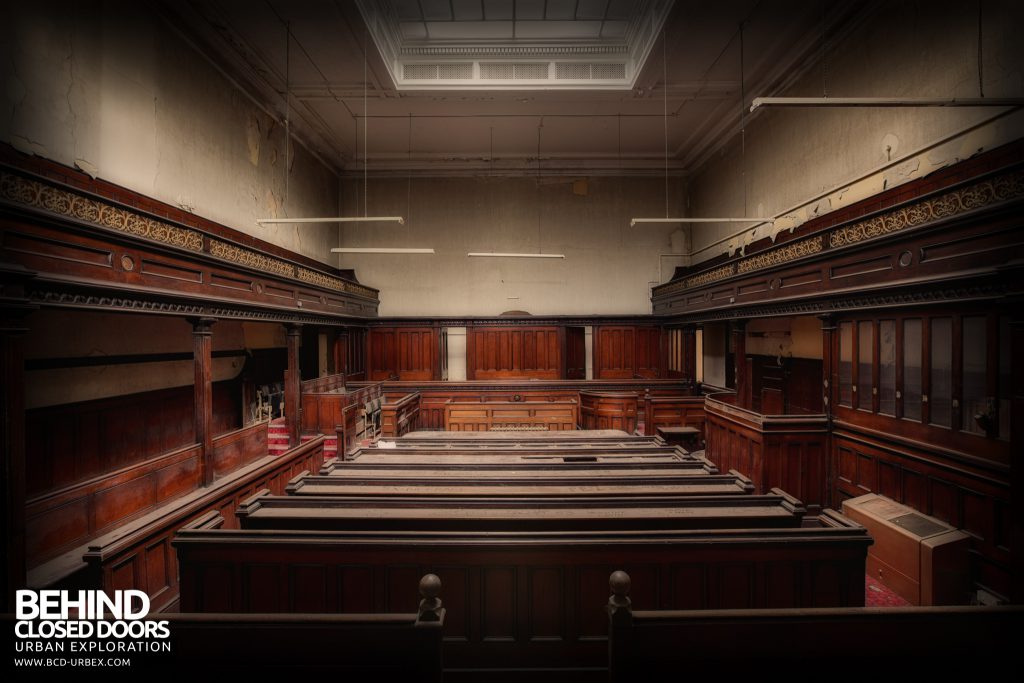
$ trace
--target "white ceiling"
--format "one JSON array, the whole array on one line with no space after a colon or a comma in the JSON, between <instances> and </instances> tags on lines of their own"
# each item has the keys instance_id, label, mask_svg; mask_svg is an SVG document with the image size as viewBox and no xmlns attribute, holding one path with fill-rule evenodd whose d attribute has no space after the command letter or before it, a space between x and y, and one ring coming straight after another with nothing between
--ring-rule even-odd
<instances>
[{"instance_id":1,"label":"white ceiling","mask_svg":"<svg viewBox=\"0 0 1024 683\"><path fill-rule=\"evenodd\" d=\"M159 0L162 15L269 112L283 121L287 89L291 131L322 160L345 173L362 173L364 143L370 174L535 173L539 165L544 174L664 174L667 138L668 164L673 173L690 173L737 134L740 122L740 26L743 22L743 81L746 107L754 96L774 94L816 65L821 53L823 25L828 27L829 41L838 40L844 30L877 8L877 4L849 0L828 3L823 22L822 3L803 0L726 0L714 3L676 0L664 25L665 41L657 40L630 90L399 90L355 3L342 0L195 0L187 3ZM631 19L630 2L605 0L389 0L380 6L435 37L438 30L484 46L489 43L476 33L481 25L505 22L511 10L517 33L528 21L559 25L553 36L575 30L608 43L609 26Z\"/></svg>"}]
</instances>

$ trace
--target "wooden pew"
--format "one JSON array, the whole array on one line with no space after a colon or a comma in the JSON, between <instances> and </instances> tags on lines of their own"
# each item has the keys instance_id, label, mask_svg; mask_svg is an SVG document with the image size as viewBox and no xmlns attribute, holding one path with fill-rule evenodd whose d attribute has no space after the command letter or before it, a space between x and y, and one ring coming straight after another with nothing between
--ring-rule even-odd
<instances>
[{"instance_id":1,"label":"wooden pew","mask_svg":"<svg viewBox=\"0 0 1024 683\"><path fill-rule=\"evenodd\" d=\"M803 607L863 605L866 550L871 541L864 529L831 510L795 529L546 532L300 531L236 530L217 529L222 520L214 514L180 531L175 539L181 575L181 609L188 612L376 612L409 611L401 586L426 572L437 573L446 586L445 670L475 667L556 667L579 670L605 666L607 658L607 616L604 612L608 574L618 566L643 579L644 589L634 596L635 605L646 609Z\"/></svg>"},{"instance_id":2,"label":"wooden pew","mask_svg":"<svg viewBox=\"0 0 1024 683\"><path fill-rule=\"evenodd\" d=\"M1000 666L1016 666L1020 632L1024 624L1024 607L853 608L822 608L738 610L634 610L630 598L631 580L627 572L615 571L609 581L612 593L606 606L609 620L608 662L610 680L615 683L648 682L667 676L721 675L727 669L729 676L762 675L767 671L786 672L787 677L799 680L815 678L838 667L861 676L881 676L887 679L899 671L910 680L921 680L924 675L940 673L945 680L952 672L967 672L975 679L981 666L997 672Z\"/></svg>"},{"instance_id":3,"label":"wooden pew","mask_svg":"<svg viewBox=\"0 0 1024 683\"><path fill-rule=\"evenodd\" d=\"M265 490L244 501L234 512L243 529L354 531L359 530L486 531L584 531L682 529L730 529L795 528L801 525L805 510L800 502L777 489L767 495L697 496L673 496L617 498L593 496L580 499L536 498L509 498L497 500L484 497L443 498L427 500L397 496L368 499L331 496L276 496Z\"/></svg>"},{"instance_id":4,"label":"wooden pew","mask_svg":"<svg viewBox=\"0 0 1024 683\"><path fill-rule=\"evenodd\" d=\"M628 496L695 495L736 495L753 493L752 482L734 471L721 475L685 474L675 477L649 477L643 474L630 477L608 478L597 482L585 473L572 478L520 477L505 479L486 478L458 479L426 477L390 477L385 470L375 476L330 476L310 475L307 471L294 478L286 487L286 494L298 496L320 495L372 497L397 495L420 498L449 497L550 497L573 498L596 495L610 497Z\"/></svg>"},{"instance_id":5,"label":"wooden pew","mask_svg":"<svg viewBox=\"0 0 1024 683\"><path fill-rule=\"evenodd\" d=\"M402 470L407 471L421 470L430 471L439 476L449 476L445 472L478 471L512 472L525 470L579 472L585 470L597 473L618 470L624 472L638 473L645 471L663 470L670 472L689 470L704 474L715 474L719 471L706 459L619 460L590 457L557 457L553 458L516 456L490 459L483 461L477 458L446 458L442 461L427 459L408 458L367 462L354 462L329 459L320 469L320 474L345 476L349 474L376 471Z\"/></svg>"}]
</instances>

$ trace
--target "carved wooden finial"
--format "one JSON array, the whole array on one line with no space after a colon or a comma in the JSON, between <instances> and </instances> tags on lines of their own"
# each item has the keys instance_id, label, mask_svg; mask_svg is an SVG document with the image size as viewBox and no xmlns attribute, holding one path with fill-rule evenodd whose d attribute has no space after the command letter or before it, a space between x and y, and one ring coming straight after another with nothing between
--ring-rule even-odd
<instances>
[{"instance_id":1,"label":"carved wooden finial","mask_svg":"<svg viewBox=\"0 0 1024 683\"><path fill-rule=\"evenodd\" d=\"M419 584L419 591L423 599L420 601L417 619L418 622L435 622L440 621L443 612L441 599L438 597L441 589L441 580L436 574L427 574L422 577Z\"/></svg>"},{"instance_id":2,"label":"carved wooden finial","mask_svg":"<svg viewBox=\"0 0 1024 683\"><path fill-rule=\"evenodd\" d=\"M631 600L628 595L631 587L631 579L626 572L619 570L612 573L609 578L609 583L612 593L606 607L608 614L615 622L620 623L624 619L631 622Z\"/></svg>"}]
</instances>

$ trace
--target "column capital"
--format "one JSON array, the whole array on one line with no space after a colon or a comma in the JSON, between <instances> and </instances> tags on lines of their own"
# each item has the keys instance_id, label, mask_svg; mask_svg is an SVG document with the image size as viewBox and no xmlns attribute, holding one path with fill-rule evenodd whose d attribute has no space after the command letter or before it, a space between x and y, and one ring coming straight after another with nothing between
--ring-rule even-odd
<instances>
[{"instance_id":1,"label":"column capital","mask_svg":"<svg viewBox=\"0 0 1024 683\"><path fill-rule=\"evenodd\" d=\"M190 317L186 319L193 326L193 335L212 335L212 326L219 320L211 317Z\"/></svg>"},{"instance_id":2,"label":"column capital","mask_svg":"<svg viewBox=\"0 0 1024 683\"><path fill-rule=\"evenodd\" d=\"M303 327L303 323L284 323L284 326L288 335L292 335L296 336L300 335Z\"/></svg>"}]
</instances>

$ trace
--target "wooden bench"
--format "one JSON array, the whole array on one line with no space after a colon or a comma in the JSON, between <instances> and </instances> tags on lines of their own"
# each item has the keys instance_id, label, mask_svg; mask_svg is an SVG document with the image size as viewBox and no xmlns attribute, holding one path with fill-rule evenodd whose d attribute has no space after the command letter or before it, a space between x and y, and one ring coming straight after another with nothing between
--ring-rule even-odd
<instances>
[{"instance_id":1,"label":"wooden bench","mask_svg":"<svg viewBox=\"0 0 1024 683\"><path fill-rule=\"evenodd\" d=\"M630 477L607 478L598 481L584 473L574 477L558 478L514 475L506 479L479 477L464 479L425 477L391 477L385 470L374 476L320 476L304 472L290 482L285 490L287 494L296 496L319 495L355 496L367 498L396 495L427 498L440 497L552 497L573 498L598 495L607 497L630 496L693 495L736 495L753 493L752 483L734 470L725 475L705 475L685 472L677 477L649 477L643 474Z\"/></svg>"},{"instance_id":2,"label":"wooden bench","mask_svg":"<svg viewBox=\"0 0 1024 683\"><path fill-rule=\"evenodd\" d=\"M643 580L644 589L633 596L636 605L645 609L802 607L863 605L866 550L871 541L864 529L830 510L794 529L546 532L298 531L212 529L223 521L214 515L180 531L175 539L181 575L181 609L188 612L377 612L410 611L402 587L424 573L436 573L445 584L445 668L520 667L601 668L607 660L607 577L619 566Z\"/></svg>"},{"instance_id":3,"label":"wooden bench","mask_svg":"<svg viewBox=\"0 0 1024 683\"><path fill-rule=\"evenodd\" d=\"M653 435L647 436L634 436L619 430L568 430L543 433L527 432L513 435L502 432L483 432L465 431L459 432L425 431L412 432L396 440L396 444L404 446L446 444L484 446L496 444L517 445L538 445L580 443L592 445L627 444L662 444L664 441Z\"/></svg>"},{"instance_id":4,"label":"wooden bench","mask_svg":"<svg viewBox=\"0 0 1024 683\"><path fill-rule=\"evenodd\" d=\"M464 471L484 471L491 470L503 472L520 470L559 471L577 472L587 470L595 472L617 470L634 472L664 470L671 472L689 470L705 474L715 474L719 472L708 460L695 458L677 459L673 458L655 459L623 459L599 458L595 456L560 456L556 457L534 456L503 456L484 461L478 458L445 458L441 461L427 458L399 458L368 461L343 461L330 458L320 469L320 473L325 475L386 470L428 470L438 473Z\"/></svg>"},{"instance_id":5,"label":"wooden bench","mask_svg":"<svg viewBox=\"0 0 1024 683\"><path fill-rule=\"evenodd\" d=\"M730 529L795 528L800 526L805 510L800 502L775 489L768 495L695 496L691 495L623 498L594 496L583 499L531 498L492 499L483 497L427 500L397 496L367 499L332 496L275 496L263 491L244 501L235 512L241 527L247 529L300 530L340 530L505 531L587 531L677 529Z\"/></svg>"},{"instance_id":6,"label":"wooden bench","mask_svg":"<svg viewBox=\"0 0 1024 683\"><path fill-rule=\"evenodd\" d=\"M675 426L660 426L656 428L657 430L657 435L665 440L668 444L681 446L688 451L693 451L700 450L702 446L701 441L701 433L698 428L686 426L681 427Z\"/></svg>"},{"instance_id":7,"label":"wooden bench","mask_svg":"<svg viewBox=\"0 0 1024 683\"><path fill-rule=\"evenodd\" d=\"M608 647L609 679L615 683L646 683L667 676L720 676L725 669L731 677L786 671L787 677L802 680L841 670L863 677L890 677L898 672L915 681L928 674L940 674L944 680L953 672L965 672L976 678L980 665L995 672L1001 665L1016 668L1020 633L1024 623L1024 607L856 608L747 609L727 610L633 610L630 577L625 571L612 572L609 582L612 594L608 601L609 635Z\"/></svg>"}]
</instances>

